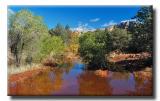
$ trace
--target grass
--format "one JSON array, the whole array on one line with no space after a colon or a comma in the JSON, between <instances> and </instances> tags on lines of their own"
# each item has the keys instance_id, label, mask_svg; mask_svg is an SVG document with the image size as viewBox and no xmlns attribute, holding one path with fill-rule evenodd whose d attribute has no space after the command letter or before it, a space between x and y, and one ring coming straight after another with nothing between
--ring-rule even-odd
<instances>
[{"instance_id":1,"label":"grass","mask_svg":"<svg viewBox=\"0 0 160 101\"><path fill-rule=\"evenodd\" d=\"M19 67L13 66L8 66L8 75L20 73L27 71L33 70L37 69L42 68L41 64L32 64L32 66L28 65L23 65Z\"/></svg>"}]
</instances>

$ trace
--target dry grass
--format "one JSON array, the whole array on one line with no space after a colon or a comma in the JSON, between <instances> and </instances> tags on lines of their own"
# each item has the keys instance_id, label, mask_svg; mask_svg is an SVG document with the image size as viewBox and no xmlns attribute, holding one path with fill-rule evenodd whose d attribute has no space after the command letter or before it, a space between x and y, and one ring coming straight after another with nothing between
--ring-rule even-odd
<instances>
[{"instance_id":1,"label":"dry grass","mask_svg":"<svg viewBox=\"0 0 160 101\"><path fill-rule=\"evenodd\" d=\"M37 69L42 68L41 64L32 64L32 66L28 65L24 65L19 67L12 66L8 66L8 75L20 73L27 71L33 70Z\"/></svg>"}]
</instances>

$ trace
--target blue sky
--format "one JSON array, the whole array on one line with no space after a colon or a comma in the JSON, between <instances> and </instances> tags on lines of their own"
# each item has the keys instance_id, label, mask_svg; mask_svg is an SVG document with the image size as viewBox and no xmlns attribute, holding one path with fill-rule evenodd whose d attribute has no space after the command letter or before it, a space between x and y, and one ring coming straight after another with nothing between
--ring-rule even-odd
<instances>
[{"instance_id":1,"label":"blue sky","mask_svg":"<svg viewBox=\"0 0 160 101\"><path fill-rule=\"evenodd\" d=\"M75 29L82 28L82 27L87 29L104 28L104 27L118 23L122 21L131 19L132 17L136 15L137 12L140 8L140 6L10 6L7 8L15 13L22 9L27 9L31 11L34 15L42 16L45 22L49 29L55 27L55 25L58 23L62 23L60 24L64 25L68 24L71 28Z\"/></svg>"}]
</instances>

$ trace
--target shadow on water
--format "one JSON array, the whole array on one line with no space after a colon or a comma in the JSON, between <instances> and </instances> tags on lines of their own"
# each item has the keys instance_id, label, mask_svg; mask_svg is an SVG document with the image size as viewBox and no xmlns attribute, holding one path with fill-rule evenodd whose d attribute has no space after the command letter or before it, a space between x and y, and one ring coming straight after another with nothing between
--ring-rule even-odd
<instances>
[{"instance_id":1,"label":"shadow on water","mask_svg":"<svg viewBox=\"0 0 160 101\"><path fill-rule=\"evenodd\" d=\"M146 67L150 68L154 67L151 65L153 64L152 61L153 61L152 58L147 58L149 59L145 59L133 60L125 60L114 63L109 63L108 61L107 66L107 68L104 68L114 72L132 72L144 70Z\"/></svg>"}]
</instances>

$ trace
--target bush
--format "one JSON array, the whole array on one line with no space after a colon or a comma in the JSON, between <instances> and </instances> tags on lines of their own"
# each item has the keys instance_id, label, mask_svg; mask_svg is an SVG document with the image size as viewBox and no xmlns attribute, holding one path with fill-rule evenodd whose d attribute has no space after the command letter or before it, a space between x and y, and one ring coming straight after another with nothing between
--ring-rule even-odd
<instances>
[{"instance_id":1,"label":"bush","mask_svg":"<svg viewBox=\"0 0 160 101\"><path fill-rule=\"evenodd\" d=\"M57 36L48 36L45 38L44 39L41 44L41 47L40 52L37 57L38 57L42 60L44 58L53 57L53 58L57 56L55 55L62 54L63 54L65 46L64 48L64 46L63 39L62 41L61 37Z\"/></svg>"},{"instance_id":2,"label":"bush","mask_svg":"<svg viewBox=\"0 0 160 101\"><path fill-rule=\"evenodd\" d=\"M105 31L101 30L97 30L94 32L88 32L81 35L79 40L80 48L79 47L80 56L83 58L84 62L88 64L89 66L98 68L105 67L106 67L106 62L105 55L110 53L111 51L119 49L120 50L122 50L128 47L128 44L130 40L130 34L128 34L126 30L117 28L110 32L106 30Z\"/></svg>"},{"instance_id":3,"label":"bush","mask_svg":"<svg viewBox=\"0 0 160 101\"><path fill-rule=\"evenodd\" d=\"M88 33L84 33L83 36L82 34L79 40L80 47L79 49L80 55L83 59L85 63L86 63L90 66L97 67L105 67L106 63L105 65L105 42L102 40L101 40L104 33L100 32L99 35L97 33L93 32L86 32Z\"/></svg>"},{"instance_id":4,"label":"bush","mask_svg":"<svg viewBox=\"0 0 160 101\"><path fill-rule=\"evenodd\" d=\"M131 34L130 34L124 29L116 28L112 30L108 35L108 41L107 39L108 43L108 47L107 45L108 49L110 49L110 51L116 50L120 50L123 51L128 48L129 44L131 40Z\"/></svg>"}]
</instances>

